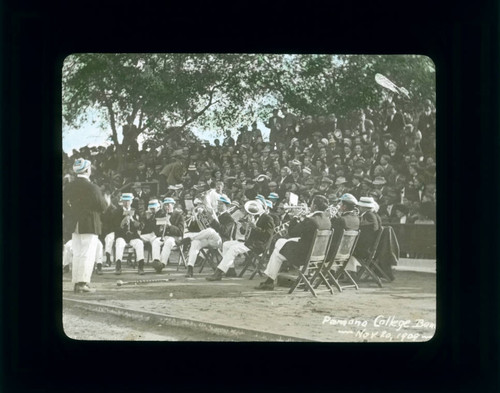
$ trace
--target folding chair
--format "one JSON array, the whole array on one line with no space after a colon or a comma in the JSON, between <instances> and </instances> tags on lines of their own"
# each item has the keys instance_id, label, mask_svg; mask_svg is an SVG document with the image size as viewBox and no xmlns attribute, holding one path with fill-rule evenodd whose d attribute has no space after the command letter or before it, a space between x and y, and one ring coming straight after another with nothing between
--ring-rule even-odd
<instances>
[{"instance_id":1,"label":"folding chair","mask_svg":"<svg viewBox=\"0 0 500 393\"><path fill-rule=\"evenodd\" d=\"M269 248L274 237L271 237L265 246L264 250L261 254L257 254L251 250L247 253L244 263L243 269L241 271L238 276L241 278L248 268L253 267L253 271L249 279L252 280L255 276L258 273L261 278L263 275L263 271L266 268L263 266L263 262L268 253Z\"/></svg>"},{"instance_id":2,"label":"folding chair","mask_svg":"<svg viewBox=\"0 0 500 393\"><path fill-rule=\"evenodd\" d=\"M172 251L178 251L179 253L179 258L176 270L179 271L179 266L181 266L181 262L186 270L187 264L187 263L186 259L184 255L184 247L182 244L182 243L177 244L177 241L176 243L172 249Z\"/></svg>"},{"instance_id":3,"label":"folding chair","mask_svg":"<svg viewBox=\"0 0 500 393\"><path fill-rule=\"evenodd\" d=\"M385 279L389 282L393 281L393 278L391 279L380 266L379 263L378 256L380 244L380 238L376 249L374 253L374 257L372 263L369 267L373 267L373 271L379 275L379 277L381 277ZM392 230L392 226L383 226L381 229L381 238L383 233L386 230Z\"/></svg>"},{"instance_id":4,"label":"folding chair","mask_svg":"<svg viewBox=\"0 0 500 393\"><path fill-rule=\"evenodd\" d=\"M204 267L206 263L208 263L215 273L217 266L222 258L222 257L221 253L219 249L203 248L205 249L200 250L200 252L203 256L204 257L200 267L199 273L202 273ZM220 256L220 261L219 259Z\"/></svg>"},{"instance_id":5,"label":"folding chair","mask_svg":"<svg viewBox=\"0 0 500 393\"><path fill-rule=\"evenodd\" d=\"M332 230L316 230L316 231L313 237L313 242L305 262L297 278L288 293L292 294L299 285L304 285L304 290L308 290L312 293L314 297L318 297L312 285L313 282L319 277L321 283L323 281L333 295L333 290L326 279L320 271L324 264L332 238ZM312 274L312 278L310 281L311 276Z\"/></svg>"},{"instance_id":6,"label":"folding chair","mask_svg":"<svg viewBox=\"0 0 500 393\"><path fill-rule=\"evenodd\" d=\"M326 281L331 281L340 292L342 292L343 288L349 288L353 287L357 289L359 288L356 282L346 269L345 269L355 247L358 237L359 231L349 230L344 230L341 240L332 260L324 264L324 274L326 277ZM344 274L351 283L347 285L340 285L339 280ZM322 281L318 281L314 286L315 289L320 285Z\"/></svg>"},{"instance_id":7,"label":"folding chair","mask_svg":"<svg viewBox=\"0 0 500 393\"><path fill-rule=\"evenodd\" d=\"M365 273L369 276L373 278L379 287L382 288L382 283L379 276L371 269L379 267L375 262L375 257L383 230L382 226L378 231L372 244L369 249L369 255L366 259L358 258L358 260L361 265L360 269L358 273L359 280L362 280Z\"/></svg>"}]
</instances>

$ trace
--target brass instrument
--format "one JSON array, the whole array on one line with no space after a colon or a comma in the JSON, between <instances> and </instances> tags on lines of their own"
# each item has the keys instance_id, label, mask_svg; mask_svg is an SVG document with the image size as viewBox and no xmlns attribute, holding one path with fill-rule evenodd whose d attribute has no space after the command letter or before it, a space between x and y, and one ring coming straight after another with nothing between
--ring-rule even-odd
<instances>
[{"instance_id":1,"label":"brass instrument","mask_svg":"<svg viewBox=\"0 0 500 393\"><path fill-rule=\"evenodd\" d=\"M327 209L326 208L326 213L327 213L330 219L332 219L336 217L337 216L341 206L341 202L340 202L336 204L338 205L329 205Z\"/></svg>"},{"instance_id":2,"label":"brass instrument","mask_svg":"<svg viewBox=\"0 0 500 393\"><path fill-rule=\"evenodd\" d=\"M242 221L246 221L245 235L244 237L246 241L251 233L251 228L249 224L250 222L254 224L256 223L256 216L262 214L264 211L264 209L260 202L254 200L250 200L245 203L244 208L247 214L246 216L242 218Z\"/></svg>"},{"instance_id":3,"label":"brass instrument","mask_svg":"<svg viewBox=\"0 0 500 393\"><path fill-rule=\"evenodd\" d=\"M294 218L298 220L301 220L306 217L310 214L310 210L306 203L299 204L301 205L292 206L285 204L284 208L286 212L284 216L289 215L287 216L291 219L283 223L283 218L281 224L275 228L275 234L279 234L283 237L288 237L288 231L290 223L290 220Z\"/></svg>"},{"instance_id":4,"label":"brass instrument","mask_svg":"<svg viewBox=\"0 0 500 393\"><path fill-rule=\"evenodd\" d=\"M130 229L131 221L134 219L132 218L135 213L135 210L133 209L129 209L131 210L124 210L123 213L125 222L124 224L122 219L122 228L126 226L127 230L126 232L127 234L131 233Z\"/></svg>"}]
</instances>

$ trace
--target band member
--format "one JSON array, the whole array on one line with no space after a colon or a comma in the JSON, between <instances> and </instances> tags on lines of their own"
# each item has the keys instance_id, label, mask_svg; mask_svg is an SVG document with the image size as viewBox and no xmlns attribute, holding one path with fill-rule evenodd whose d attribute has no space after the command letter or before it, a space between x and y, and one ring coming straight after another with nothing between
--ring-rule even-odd
<instances>
[{"instance_id":1,"label":"band member","mask_svg":"<svg viewBox=\"0 0 500 393\"><path fill-rule=\"evenodd\" d=\"M234 259L239 255L247 252L251 250L256 254L260 254L264 251L267 244L270 240L274 232L274 220L268 213L268 208L266 203L259 199L255 200L259 202L254 206L258 207L255 213L255 218L258 216L257 222L249 221L247 225L250 231L248 238L244 243L237 240L223 243L223 257L214 274L206 278L209 281L217 281L221 280L223 274L226 274L230 268L234 268Z\"/></svg>"},{"instance_id":2,"label":"band member","mask_svg":"<svg viewBox=\"0 0 500 393\"><path fill-rule=\"evenodd\" d=\"M328 205L328 200L323 196L316 196L312 202L311 208L312 212L301 222L295 219L291 220L288 232L291 238L285 240L284 238L277 240L274 250L270 258L266 269L264 273L268 278L255 289L262 290L273 290L275 281L277 277L283 262L286 261L296 266L304 265L307 254L312 246L313 236L316 230L326 230L331 229L331 224L330 219L326 212Z\"/></svg>"},{"instance_id":3,"label":"band member","mask_svg":"<svg viewBox=\"0 0 500 393\"><path fill-rule=\"evenodd\" d=\"M230 234L228 228L228 222L230 218L234 222L231 217L223 213L219 218L219 220L214 220L210 223L210 227L204 229L197 233L186 233L184 236L185 240L184 244L190 243L190 248L188 258L188 263L186 277L191 278L193 277L193 269L200 251L201 250L206 248L214 250L222 248L223 238L229 238ZM225 196L219 196L219 205L218 210L225 210L226 208L221 206L231 203Z\"/></svg>"},{"instance_id":4,"label":"band member","mask_svg":"<svg viewBox=\"0 0 500 393\"><path fill-rule=\"evenodd\" d=\"M344 230L359 230L360 222L359 211L356 207L358 202L354 196L348 193L346 193L339 198L340 204L338 212L331 220L332 228L334 231L332 240L327 258L329 259L333 257L335 252L336 252L342 238Z\"/></svg>"},{"instance_id":5,"label":"band member","mask_svg":"<svg viewBox=\"0 0 500 393\"><path fill-rule=\"evenodd\" d=\"M96 249L98 246L98 237L101 233L101 225L100 214L104 212L110 202L109 199L104 197L99 187L91 183L89 178L91 174L91 162L80 158L75 161L73 169L77 177L74 181L67 184L63 192L63 201L67 215L64 220L70 220L70 224L73 229L72 236L73 263L72 274L72 283L74 283L74 291L77 293L94 291L89 285L95 261Z\"/></svg>"},{"instance_id":6,"label":"band member","mask_svg":"<svg viewBox=\"0 0 500 393\"><path fill-rule=\"evenodd\" d=\"M160 254L161 244L155 241L161 234L161 229L159 225L157 225L156 219L158 218L165 217L165 211L161 207L160 202L156 199L151 199L148 204L148 208L144 215L143 228L141 232L140 238L145 242L149 242L151 246L152 257L154 261L160 259Z\"/></svg>"},{"instance_id":7,"label":"band member","mask_svg":"<svg viewBox=\"0 0 500 393\"><path fill-rule=\"evenodd\" d=\"M138 213L130 207L134 198L133 193L123 193L121 196L121 202L122 206L118 208L115 214L115 259L116 259L115 274L121 274L121 263L125 246L129 243L135 250L136 254L136 258L138 261L138 273L143 276L144 272L144 244L138 232L141 228L141 224Z\"/></svg>"},{"instance_id":8,"label":"band member","mask_svg":"<svg viewBox=\"0 0 500 393\"><path fill-rule=\"evenodd\" d=\"M184 232L185 223L182 211L178 210L174 210L175 200L168 197L163 200L163 206L166 217L166 224L159 229L160 233L157 238L153 241L153 245L157 249L162 246L160 257L160 260L156 259L153 260L153 267L157 273L161 273L162 269L166 266L172 249L176 242L181 242Z\"/></svg>"},{"instance_id":9,"label":"band member","mask_svg":"<svg viewBox=\"0 0 500 393\"><path fill-rule=\"evenodd\" d=\"M72 266L73 259L73 255L72 240L65 243L63 251L63 272L67 274L70 270L70 266ZM102 241L98 240L95 257L95 265L97 269L97 274L102 275L102 266L103 248Z\"/></svg>"},{"instance_id":10,"label":"band member","mask_svg":"<svg viewBox=\"0 0 500 393\"><path fill-rule=\"evenodd\" d=\"M360 234L353 255L358 258L365 259L369 257L371 251L370 247L372 246L375 240L377 232L378 232L382 225L380 216L375 212L376 208L376 203L372 197L361 197L357 205L360 212L359 216L360 218Z\"/></svg>"}]
</instances>

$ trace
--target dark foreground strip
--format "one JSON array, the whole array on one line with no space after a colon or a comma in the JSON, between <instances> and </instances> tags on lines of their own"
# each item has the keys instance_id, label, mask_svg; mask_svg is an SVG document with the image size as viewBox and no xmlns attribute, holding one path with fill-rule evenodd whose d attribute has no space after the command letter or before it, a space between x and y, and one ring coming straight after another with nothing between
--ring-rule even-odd
<instances>
[{"instance_id":1,"label":"dark foreground strip","mask_svg":"<svg viewBox=\"0 0 500 393\"><path fill-rule=\"evenodd\" d=\"M241 328L218 324L199 321L186 318L181 318L159 313L132 309L111 305L106 305L94 302L64 298L64 306L87 311L117 316L133 320L157 325L161 324L166 327L189 329L198 333L204 333L221 337L221 341L250 341L293 342L313 342L314 340L300 338L248 329Z\"/></svg>"}]
</instances>

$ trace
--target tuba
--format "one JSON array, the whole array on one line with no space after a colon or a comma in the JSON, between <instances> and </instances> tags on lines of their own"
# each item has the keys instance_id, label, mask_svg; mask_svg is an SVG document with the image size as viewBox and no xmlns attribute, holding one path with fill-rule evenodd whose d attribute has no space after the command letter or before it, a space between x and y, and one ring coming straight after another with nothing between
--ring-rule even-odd
<instances>
[{"instance_id":1,"label":"tuba","mask_svg":"<svg viewBox=\"0 0 500 393\"><path fill-rule=\"evenodd\" d=\"M263 213L264 209L261 203L255 200L250 200L245 203L244 208L247 214L247 215L241 220L246 221L247 224L250 222L255 223L256 221L255 217ZM245 235L245 240L247 239L250 234L250 227L246 224Z\"/></svg>"}]
</instances>

